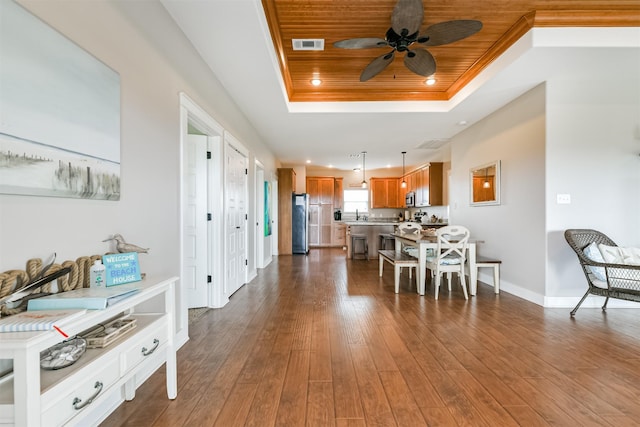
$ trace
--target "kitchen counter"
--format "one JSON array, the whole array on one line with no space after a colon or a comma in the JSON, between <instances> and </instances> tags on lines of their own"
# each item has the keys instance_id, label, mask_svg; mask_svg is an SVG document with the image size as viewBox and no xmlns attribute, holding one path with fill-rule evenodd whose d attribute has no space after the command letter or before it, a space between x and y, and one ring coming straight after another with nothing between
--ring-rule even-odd
<instances>
[{"instance_id":1,"label":"kitchen counter","mask_svg":"<svg viewBox=\"0 0 640 427\"><path fill-rule=\"evenodd\" d=\"M349 220L345 221L340 221L349 226L384 226L389 225L396 226L401 222L397 221L360 221ZM422 226L428 228L437 227L441 227L449 225L447 222L430 222L426 223L421 223Z\"/></svg>"},{"instance_id":2,"label":"kitchen counter","mask_svg":"<svg viewBox=\"0 0 640 427\"><path fill-rule=\"evenodd\" d=\"M351 226L382 226L389 225L394 226L400 223L397 221L373 221L369 220L367 221L344 221L345 224Z\"/></svg>"}]
</instances>

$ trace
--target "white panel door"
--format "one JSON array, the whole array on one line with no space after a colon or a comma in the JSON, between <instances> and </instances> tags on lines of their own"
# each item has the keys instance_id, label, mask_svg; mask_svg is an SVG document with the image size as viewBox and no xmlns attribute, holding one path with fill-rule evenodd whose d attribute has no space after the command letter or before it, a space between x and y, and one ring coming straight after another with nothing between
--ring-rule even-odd
<instances>
[{"instance_id":1,"label":"white panel door","mask_svg":"<svg viewBox=\"0 0 640 427\"><path fill-rule=\"evenodd\" d=\"M183 238L184 258L183 271L181 281L186 290L188 308L207 306L208 298L208 284L207 280L208 270L207 213L207 136L199 135L188 135L184 159L184 181L185 207L183 223Z\"/></svg>"},{"instance_id":2,"label":"white panel door","mask_svg":"<svg viewBox=\"0 0 640 427\"><path fill-rule=\"evenodd\" d=\"M225 187L225 207L227 219L226 242L227 275L225 283L225 295L229 296L245 283L247 266L246 267L247 253L246 241L247 235L247 222L246 218L247 212L246 190L247 180L247 158L230 146L227 146L225 157L225 174L226 178Z\"/></svg>"}]
</instances>

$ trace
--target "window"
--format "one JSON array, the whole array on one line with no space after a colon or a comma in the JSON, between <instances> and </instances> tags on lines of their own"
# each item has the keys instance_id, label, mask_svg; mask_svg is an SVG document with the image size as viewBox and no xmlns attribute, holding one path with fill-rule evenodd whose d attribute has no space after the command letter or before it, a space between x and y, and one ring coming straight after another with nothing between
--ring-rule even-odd
<instances>
[{"instance_id":1,"label":"window","mask_svg":"<svg viewBox=\"0 0 640 427\"><path fill-rule=\"evenodd\" d=\"M344 190L344 212L349 213L355 213L357 209L358 213L364 213L368 212L369 201L368 200L369 193L368 189L359 189L357 190Z\"/></svg>"}]
</instances>

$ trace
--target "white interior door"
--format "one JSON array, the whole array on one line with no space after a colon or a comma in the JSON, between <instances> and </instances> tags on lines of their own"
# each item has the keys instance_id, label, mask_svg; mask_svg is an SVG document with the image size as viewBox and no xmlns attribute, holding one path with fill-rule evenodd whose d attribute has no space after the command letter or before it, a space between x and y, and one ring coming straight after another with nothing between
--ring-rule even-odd
<instances>
[{"instance_id":1,"label":"white interior door","mask_svg":"<svg viewBox=\"0 0 640 427\"><path fill-rule=\"evenodd\" d=\"M184 179L185 209L183 223L183 238L184 256L182 284L186 290L187 304L189 308L206 306L208 299L208 259L207 204L207 135L188 135L184 158Z\"/></svg>"},{"instance_id":2,"label":"white interior door","mask_svg":"<svg viewBox=\"0 0 640 427\"><path fill-rule=\"evenodd\" d=\"M256 171L255 175L256 179L255 190L256 199L255 201L256 211L255 216L256 220L255 237L255 252L256 268L264 268L264 261L265 257L264 253L265 227L265 191L264 170L256 161Z\"/></svg>"},{"instance_id":3,"label":"white interior door","mask_svg":"<svg viewBox=\"0 0 640 427\"><path fill-rule=\"evenodd\" d=\"M247 203L246 199L247 177L247 158L231 146L227 144L225 152L225 200L226 222L226 252L227 276L225 282L225 295L229 296L245 283L247 267L247 249L246 245L247 233Z\"/></svg>"}]
</instances>

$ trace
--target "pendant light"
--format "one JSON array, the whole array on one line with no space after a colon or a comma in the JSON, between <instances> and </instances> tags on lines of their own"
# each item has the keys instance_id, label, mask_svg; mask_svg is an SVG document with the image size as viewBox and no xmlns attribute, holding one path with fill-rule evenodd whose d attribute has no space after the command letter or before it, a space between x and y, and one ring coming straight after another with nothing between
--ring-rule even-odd
<instances>
[{"instance_id":1,"label":"pendant light","mask_svg":"<svg viewBox=\"0 0 640 427\"><path fill-rule=\"evenodd\" d=\"M402 176L401 188L406 188L407 186L407 184L405 180L405 159L406 151L403 151L402 154L403 159Z\"/></svg>"},{"instance_id":2,"label":"pendant light","mask_svg":"<svg viewBox=\"0 0 640 427\"><path fill-rule=\"evenodd\" d=\"M366 151L363 151L362 154L363 158L362 165L362 171L363 179L361 184L362 188L367 188L367 183L365 177L365 161Z\"/></svg>"},{"instance_id":3,"label":"pendant light","mask_svg":"<svg viewBox=\"0 0 640 427\"><path fill-rule=\"evenodd\" d=\"M485 179L483 184L483 188L487 189L490 188L491 185L488 179L488 173L489 167L485 168Z\"/></svg>"}]
</instances>

